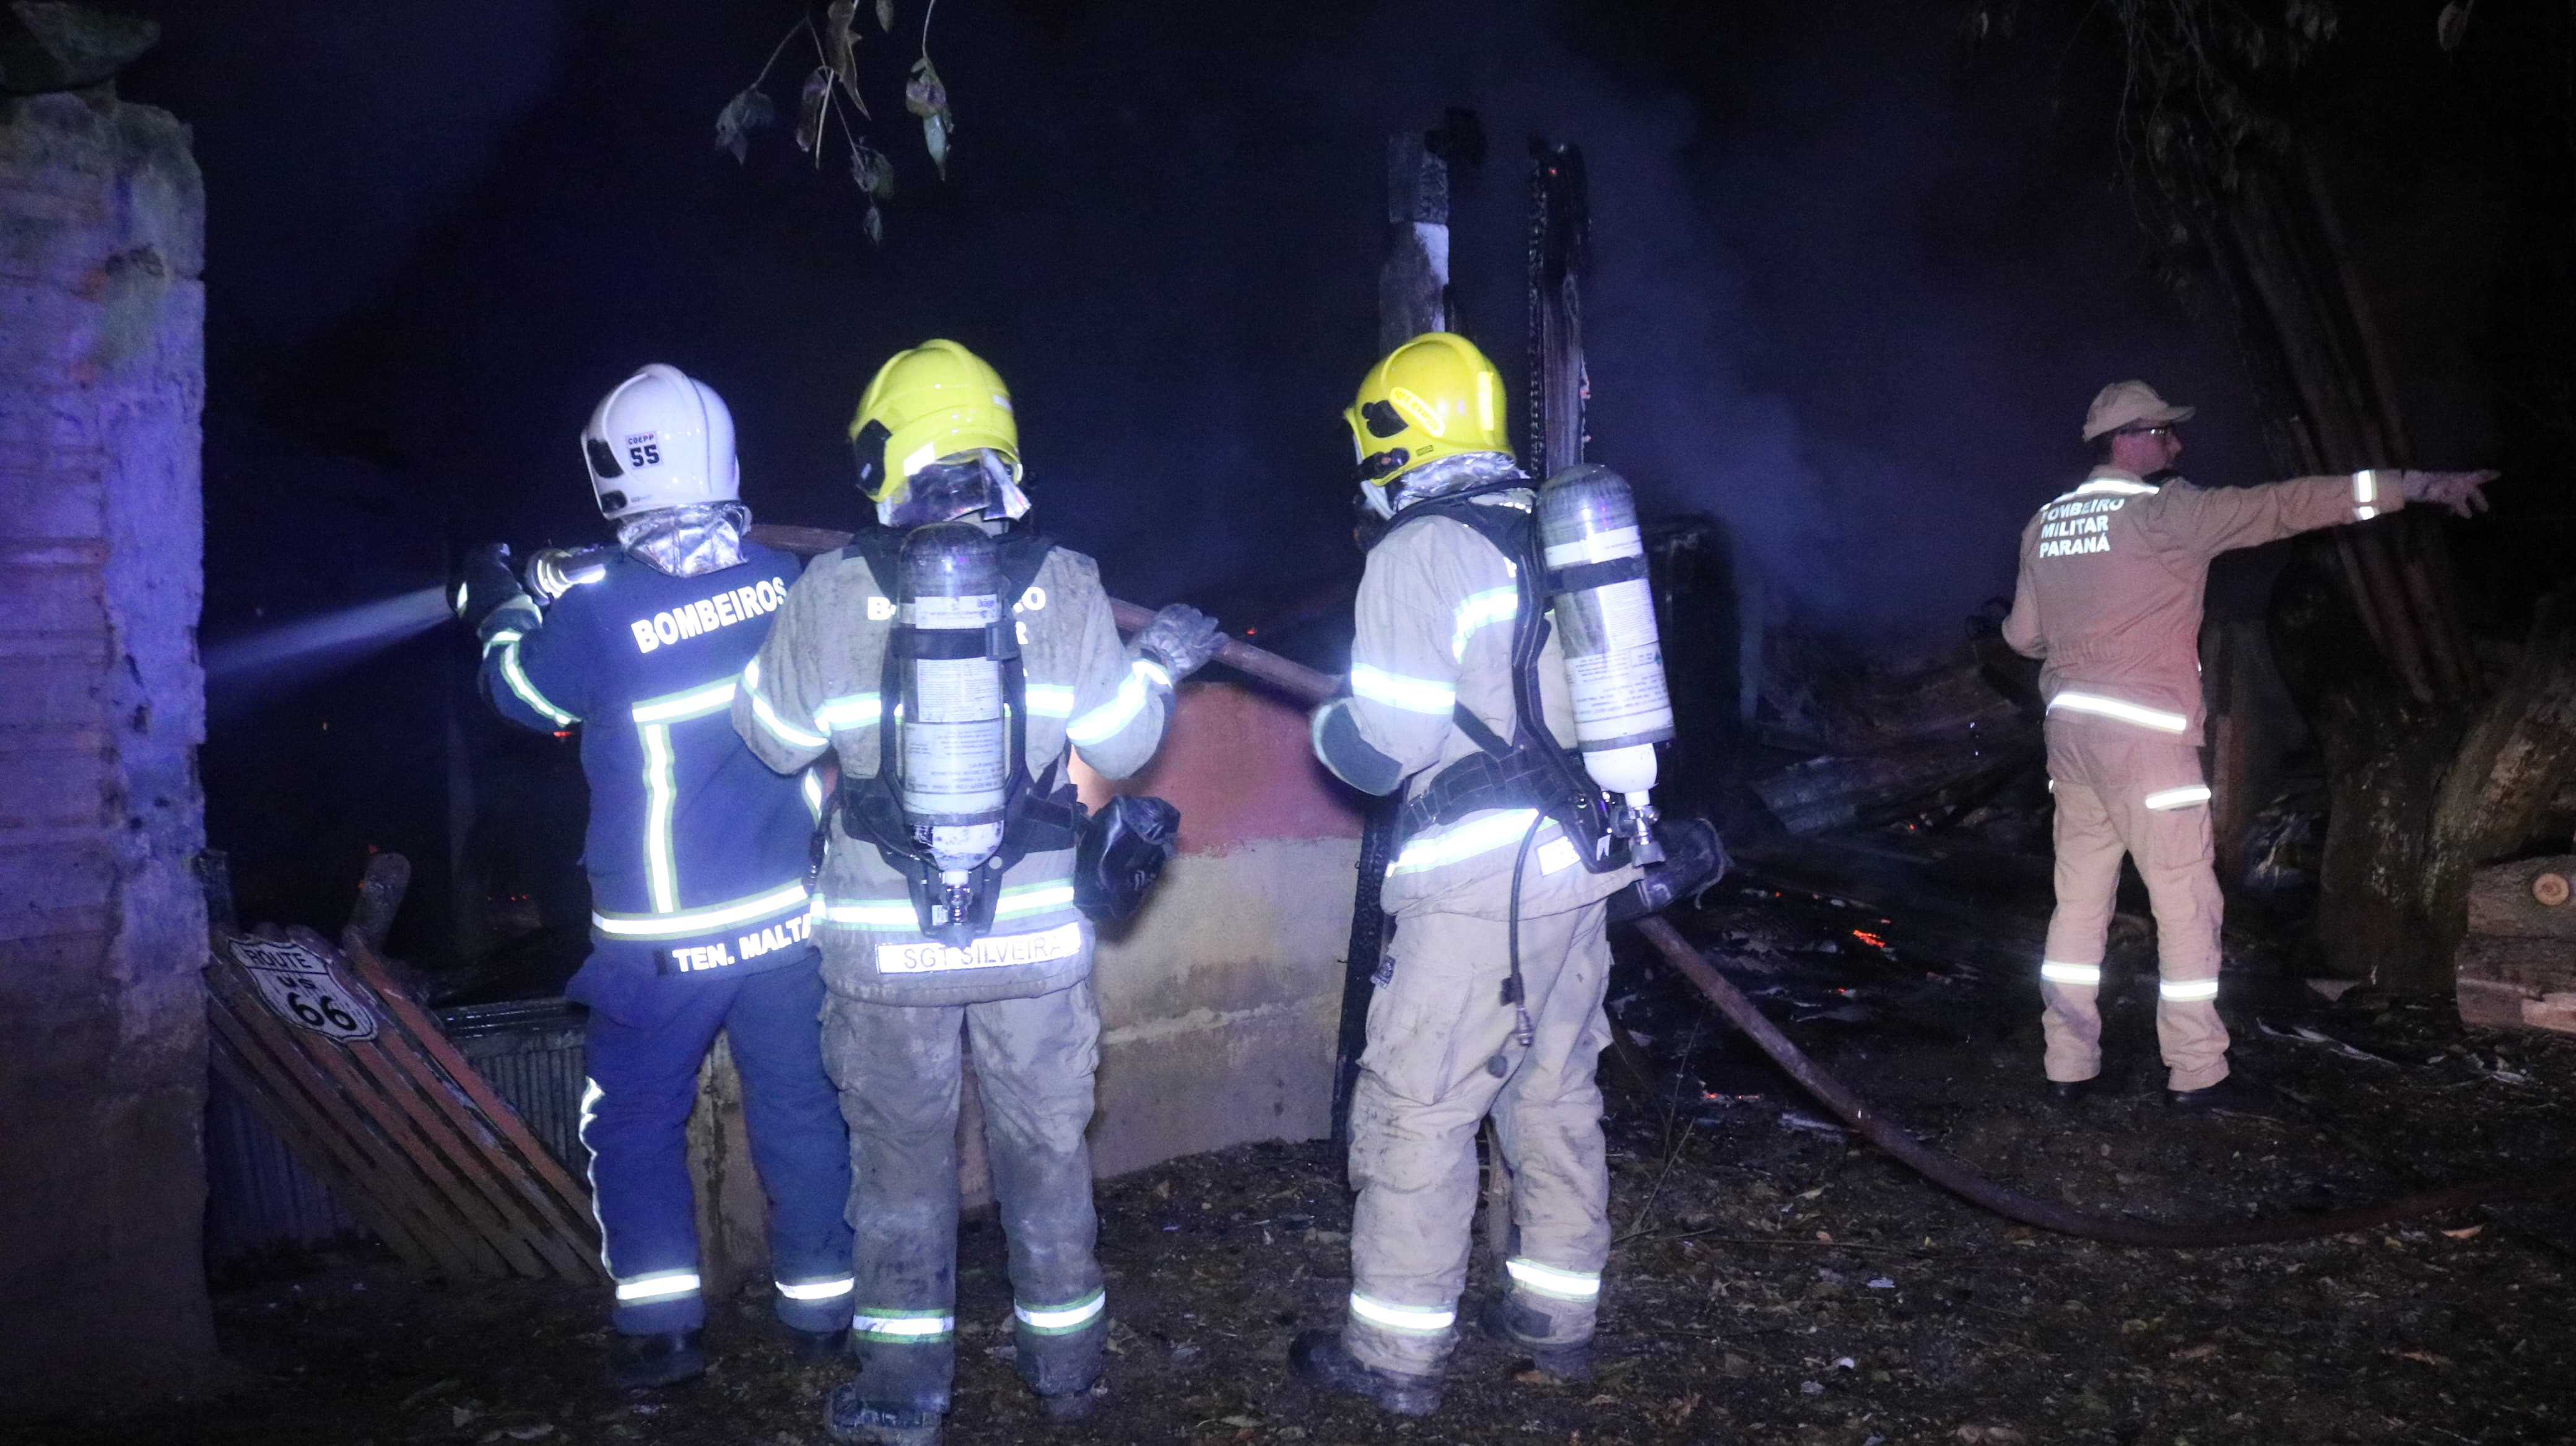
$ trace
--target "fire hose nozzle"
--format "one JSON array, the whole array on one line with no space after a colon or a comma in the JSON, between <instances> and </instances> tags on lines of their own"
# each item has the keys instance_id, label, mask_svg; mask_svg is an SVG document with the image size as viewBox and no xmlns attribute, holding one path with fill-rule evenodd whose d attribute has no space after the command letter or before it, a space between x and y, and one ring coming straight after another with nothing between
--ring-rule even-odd
<instances>
[{"instance_id":1,"label":"fire hose nozzle","mask_svg":"<svg viewBox=\"0 0 2576 1446\"><path fill-rule=\"evenodd\" d=\"M599 581L605 576L608 548L601 546L581 549L548 548L531 556L523 578L529 591L548 605L577 586Z\"/></svg>"}]
</instances>

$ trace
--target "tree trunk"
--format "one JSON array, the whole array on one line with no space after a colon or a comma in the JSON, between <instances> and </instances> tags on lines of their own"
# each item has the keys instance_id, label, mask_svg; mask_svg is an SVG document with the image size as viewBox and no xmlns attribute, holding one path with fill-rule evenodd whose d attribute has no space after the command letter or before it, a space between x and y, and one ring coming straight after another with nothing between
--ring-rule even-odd
<instances>
[{"instance_id":1,"label":"tree trunk","mask_svg":"<svg viewBox=\"0 0 2576 1446\"><path fill-rule=\"evenodd\" d=\"M2529 641L2512 674L2471 725L2432 808L2430 845L2420 886L2423 908L2436 927L2438 951L2447 962L2465 931L2467 891L2476 868L2511 854L2527 843L2560 787L2576 772L2576 627L2556 598L2544 602Z\"/></svg>"},{"instance_id":2,"label":"tree trunk","mask_svg":"<svg viewBox=\"0 0 2576 1446\"><path fill-rule=\"evenodd\" d=\"M2309 570L2296 586L2285 577L2272 620L2277 658L2323 746L2330 798L2316 925L2320 946L2341 972L2360 972L2389 989L2448 992L2461 878L2524 804L2480 794L2465 780L2438 845L2435 806L2474 715L2490 748L2541 769L2555 753L2535 740L2517 745L2520 713L2501 699L2480 713L2480 684L2451 584L2437 517L2402 514L2332 530L2306 545ZM2212 265L2232 305L2275 465L2284 476L2403 464L2406 448L2363 297L2339 247L2330 199L2311 168L2292 155L2251 159L2207 230ZM2344 586L2326 585L2317 565L2329 566Z\"/></svg>"},{"instance_id":3,"label":"tree trunk","mask_svg":"<svg viewBox=\"0 0 2576 1446\"><path fill-rule=\"evenodd\" d=\"M2467 721L2458 703L2417 698L2364 633L2350 594L2335 582L2327 543L2312 542L2274 591L2271 622L2273 649L2282 677L2318 737L2329 782L2329 804L2319 883L2317 938L2332 971L2403 992L2448 990L2448 950L2425 905L2422 888L2434 799Z\"/></svg>"}]
</instances>

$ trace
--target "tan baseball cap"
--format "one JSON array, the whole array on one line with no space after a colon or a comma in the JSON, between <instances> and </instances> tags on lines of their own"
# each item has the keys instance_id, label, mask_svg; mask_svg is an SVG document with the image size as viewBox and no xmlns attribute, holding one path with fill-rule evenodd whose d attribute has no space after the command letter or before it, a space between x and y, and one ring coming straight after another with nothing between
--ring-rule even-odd
<instances>
[{"instance_id":1,"label":"tan baseball cap","mask_svg":"<svg viewBox=\"0 0 2576 1446\"><path fill-rule=\"evenodd\" d=\"M2084 420L2082 436L2088 442L2108 433L2130 426L2179 423L2193 417L2196 407L2170 405L2151 387L2140 380L2128 380L2107 385L2094 397Z\"/></svg>"}]
</instances>

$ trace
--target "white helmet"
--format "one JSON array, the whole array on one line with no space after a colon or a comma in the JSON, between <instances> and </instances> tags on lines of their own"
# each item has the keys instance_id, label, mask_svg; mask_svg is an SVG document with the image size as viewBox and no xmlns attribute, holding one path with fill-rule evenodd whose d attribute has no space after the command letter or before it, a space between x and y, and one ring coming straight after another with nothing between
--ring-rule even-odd
<instances>
[{"instance_id":1,"label":"white helmet","mask_svg":"<svg viewBox=\"0 0 2576 1446\"><path fill-rule=\"evenodd\" d=\"M648 364L613 390L598 404L581 436L582 446L601 514L611 520L654 509L738 499L738 465L733 424L727 406L714 390L667 364Z\"/></svg>"}]
</instances>

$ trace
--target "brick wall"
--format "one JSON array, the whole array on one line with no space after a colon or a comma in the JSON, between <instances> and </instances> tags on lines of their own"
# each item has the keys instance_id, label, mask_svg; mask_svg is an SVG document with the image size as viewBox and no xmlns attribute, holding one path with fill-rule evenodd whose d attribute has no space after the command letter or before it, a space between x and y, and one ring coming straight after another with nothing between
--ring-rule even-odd
<instances>
[{"instance_id":1,"label":"brick wall","mask_svg":"<svg viewBox=\"0 0 2576 1446\"><path fill-rule=\"evenodd\" d=\"M89 92L0 101L0 1403L12 1406L93 1403L193 1380L213 1359L200 1246L205 1043L198 973L205 950L205 911L190 868L204 835L193 751L203 738L203 688L193 635L201 607L202 187L187 129L166 113Z\"/></svg>"}]
</instances>

